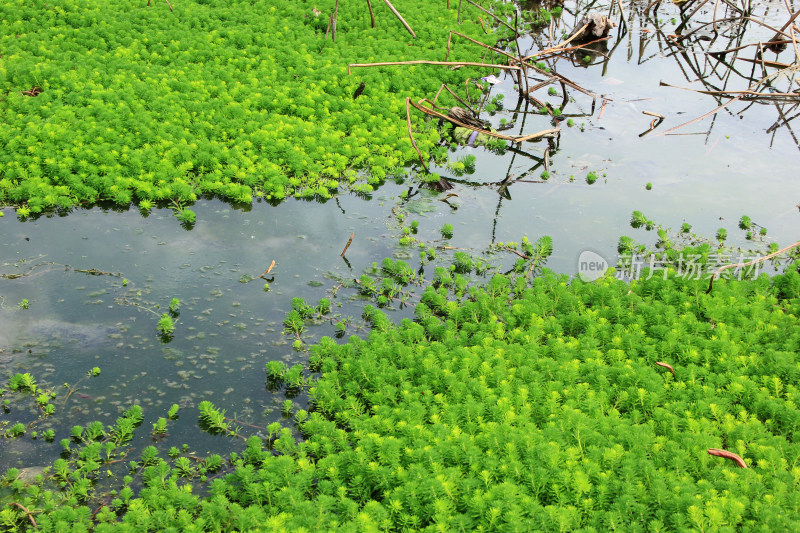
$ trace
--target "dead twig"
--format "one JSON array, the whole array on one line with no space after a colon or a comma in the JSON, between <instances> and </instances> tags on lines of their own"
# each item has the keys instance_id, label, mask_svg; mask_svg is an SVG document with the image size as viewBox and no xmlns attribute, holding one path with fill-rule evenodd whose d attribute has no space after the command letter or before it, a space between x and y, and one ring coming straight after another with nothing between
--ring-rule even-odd
<instances>
[{"instance_id":1,"label":"dead twig","mask_svg":"<svg viewBox=\"0 0 800 533\"><path fill-rule=\"evenodd\" d=\"M375 29L375 19L372 6L371 4L371 0L367 0L367 3L370 15L371 21L371 27Z\"/></svg>"},{"instance_id":2,"label":"dead twig","mask_svg":"<svg viewBox=\"0 0 800 533\"><path fill-rule=\"evenodd\" d=\"M16 506L24 512L34 528L38 527L36 522L31 511L21 504L17 502L13 502L6 504L9 506Z\"/></svg>"},{"instance_id":3,"label":"dead twig","mask_svg":"<svg viewBox=\"0 0 800 533\"><path fill-rule=\"evenodd\" d=\"M334 10L331 21L332 21L331 28L331 34L332 42L335 42L335 38L338 20L338 10L339 0L336 0L336 2Z\"/></svg>"},{"instance_id":4,"label":"dead twig","mask_svg":"<svg viewBox=\"0 0 800 533\"><path fill-rule=\"evenodd\" d=\"M471 62L456 62L440 61L418 60L412 60L410 61L389 62L367 63L360 63L348 64L348 75L351 75L351 68L373 67L380 66L413 65L423 64L432 65L459 66L473 66L494 68L521 71L520 67L516 66Z\"/></svg>"},{"instance_id":5,"label":"dead twig","mask_svg":"<svg viewBox=\"0 0 800 533\"><path fill-rule=\"evenodd\" d=\"M561 131L560 128L555 128L546 130L536 133L520 137L509 136L488 130L469 125L464 123L444 114L425 107L407 98L407 104L409 104L418 110L424 113L434 117L446 120L458 126L494 137L513 142L518 143L555 134ZM409 128L410 130L410 113L408 116ZM410 112L407 106L407 114Z\"/></svg>"},{"instance_id":6,"label":"dead twig","mask_svg":"<svg viewBox=\"0 0 800 533\"><path fill-rule=\"evenodd\" d=\"M764 261L788 251L796 247L800 246L800 241L795 243L770 254L748 262L724 265L715 271L709 281L709 286L706 292L706 295L710 293L713 287L713 280L723 271L730 268L738 268L736 267L744 268Z\"/></svg>"},{"instance_id":7,"label":"dead twig","mask_svg":"<svg viewBox=\"0 0 800 533\"><path fill-rule=\"evenodd\" d=\"M354 233L353 231L340 255L340 257L344 257L345 254L352 242L354 238Z\"/></svg>"},{"instance_id":8,"label":"dead twig","mask_svg":"<svg viewBox=\"0 0 800 533\"><path fill-rule=\"evenodd\" d=\"M526 261L530 259L530 257L516 250L506 246L503 249L510 252L515 254L520 257Z\"/></svg>"},{"instance_id":9,"label":"dead twig","mask_svg":"<svg viewBox=\"0 0 800 533\"><path fill-rule=\"evenodd\" d=\"M732 452L726 450L711 448L706 451L711 455L726 458L732 460L737 463L739 467L744 468L748 468L746 464L742 458L738 455Z\"/></svg>"},{"instance_id":10,"label":"dead twig","mask_svg":"<svg viewBox=\"0 0 800 533\"><path fill-rule=\"evenodd\" d=\"M165 0L166 3L172 12L174 12L174 10L172 6L169 1L170 0ZM151 0L148 0L147 6L149 7L151 4ZM35 524L34 525L35 527Z\"/></svg>"},{"instance_id":11,"label":"dead twig","mask_svg":"<svg viewBox=\"0 0 800 533\"><path fill-rule=\"evenodd\" d=\"M259 277L263 279L269 274L276 264L276 260L272 260L272 261L269 266Z\"/></svg>"},{"instance_id":12,"label":"dead twig","mask_svg":"<svg viewBox=\"0 0 800 533\"><path fill-rule=\"evenodd\" d=\"M675 377L675 373L674 368L670 365L666 363L662 362L656 362L656 365L662 366L662 367L666 368L672 373L673 377Z\"/></svg>"},{"instance_id":13,"label":"dead twig","mask_svg":"<svg viewBox=\"0 0 800 533\"><path fill-rule=\"evenodd\" d=\"M411 100L407 96L406 100L407 122L408 134L411 142L418 155L420 162L427 173L431 173L413 137L411 125L410 108Z\"/></svg>"},{"instance_id":14,"label":"dead twig","mask_svg":"<svg viewBox=\"0 0 800 533\"><path fill-rule=\"evenodd\" d=\"M417 37L413 30L410 26L389 0L384 0L384 2L389 8L393 13L400 21L409 33L415 38Z\"/></svg>"}]
</instances>

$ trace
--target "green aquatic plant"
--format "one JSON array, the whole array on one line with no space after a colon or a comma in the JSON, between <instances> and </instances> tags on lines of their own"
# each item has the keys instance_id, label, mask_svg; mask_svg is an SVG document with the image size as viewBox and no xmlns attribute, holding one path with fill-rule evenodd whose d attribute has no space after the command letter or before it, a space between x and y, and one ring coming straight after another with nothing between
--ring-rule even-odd
<instances>
[{"instance_id":1,"label":"green aquatic plant","mask_svg":"<svg viewBox=\"0 0 800 533\"><path fill-rule=\"evenodd\" d=\"M717 230L716 235L717 240L721 241L725 241L727 237L727 230L723 228L721 228Z\"/></svg>"},{"instance_id":2,"label":"green aquatic plant","mask_svg":"<svg viewBox=\"0 0 800 533\"><path fill-rule=\"evenodd\" d=\"M753 223L749 216L743 215L739 220L738 224L740 229L745 230L749 230L753 227Z\"/></svg>"},{"instance_id":3,"label":"green aquatic plant","mask_svg":"<svg viewBox=\"0 0 800 533\"><path fill-rule=\"evenodd\" d=\"M441 230L441 234L443 238L448 239L452 238L454 229L452 225L448 223L446 223L442 226Z\"/></svg>"},{"instance_id":4,"label":"green aquatic plant","mask_svg":"<svg viewBox=\"0 0 800 533\"><path fill-rule=\"evenodd\" d=\"M242 446L225 458L192 454L186 446L132 448L124 430L142 419L141 408L128 410L112 427L96 422L74 428L75 442L61 441L64 452L36 482L22 482L19 469L8 469L0 479L0 489L14 505L3 506L4 527L23 529L34 511L39 529L56 532L63 520L87 530L143 529L210 530L403 530L606 530L612 522L646 515L663 530L696 529L724 530L727 523L742 524L742 529L796 530L800 525L795 510L798 409L795 399L800 377L794 365L800 279L795 267L778 276L720 283L707 295L707 281L683 276L676 270L626 283L607 275L590 283L548 271L496 274L476 285L444 265L433 275L440 283L425 286L412 318L395 323L376 306L366 305L363 313L373 326L370 334L341 343L324 336L309 350L309 375L301 364L280 368L309 391L308 406L287 397L279 406L284 418L246 438L211 401L198 404L200 426L224 435L242 437ZM501 244L527 256L552 254L551 239ZM721 450L738 455L746 469L714 456Z\"/></svg>"},{"instance_id":5,"label":"green aquatic plant","mask_svg":"<svg viewBox=\"0 0 800 533\"><path fill-rule=\"evenodd\" d=\"M0 175L0 203L14 206L20 218L106 201L123 208L136 204L145 214L158 205L174 205L176 216L189 227L196 217L189 206L204 196L217 196L236 204L249 204L255 200L280 201L290 196L326 199L345 189L365 194L417 156L406 139L405 96L433 94L444 81L453 87L484 74L473 66L455 72L435 66L412 66L405 75L395 75L397 69L360 69L349 78L347 64L364 61L363 49L346 44L369 42L372 58L390 58L406 51L406 42L385 19L380 30L363 23L359 7L347 3L339 4L336 43L324 40L331 6L317 6L326 13L317 17L317 7L305 1L289 3L267 0L257 8L240 0L223 4L196 0L175 8L182 13L163 29L160 9L130 10L126 2L111 0L102 6L70 2L45 11L19 1L4 6L3 20L12 21L14 34L31 37L4 42L4 108L8 112L0 139L4 149ZM451 27L476 39L485 31L476 19L457 20L452 10L441 10L422 0L408 0L400 9L417 34L414 44L421 52L439 50ZM438 132L416 117L411 121L420 151L430 154L440 140ZM467 46L454 48L450 57L457 61L476 61L481 50ZM33 85L41 89L34 99L20 92ZM59 42L51 51L38 50L41 42ZM361 82L367 88L358 100L351 97ZM497 38L508 33L502 27L491 31ZM232 29L232 20L246 22ZM135 80L121 73L136 72ZM273 28L267 34L257 28Z\"/></svg>"},{"instance_id":6,"label":"green aquatic plant","mask_svg":"<svg viewBox=\"0 0 800 533\"><path fill-rule=\"evenodd\" d=\"M161 336L168 337L174 334L175 329L175 325L172 316L167 313L163 313L157 323L156 328Z\"/></svg>"},{"instance_id":7,"label":"green aquatic plant","mask_svg":"<svg viewBox=\"0 0 800 533\"><path fill-rule=\"evenodd\" d=\"M151 435L155 438L166 436L167 432L167 418L162 417L157 420L157 422L152 424L152 428Z\"/></svg>"},{"instance_id":8,"label":"green aquatic plant","mask_svg":"<svg viewBox=\"0 0 800 533\"><path fill-rule=\"evenodd\" d=\"M188 224L192 224L196 221L196 216L195 212L190 209L186 208L182 208L177 210L176 211L175 216L181 223Z\"/></svg>"},{"instance_id":9,"label":"green aquatic plant","mask_svg":"<svg viewBox=\"0 0 800 533\"><path fill-rule=\"evenodd\" d=\"M198 405L200 426L205 430L212 434L223 434L234 435L236 432L229 424L225 416L225 410L219 410L211 401L203 401Z\"/></svg>"},{"instance_id":10,"label":"green aquatic plant","mask_svg":"<svg viewBox=\"0 0 800 533\"><path fill-rule=\"evenodd\" d=\"M653 185L651 184L653 183L649 182L646 185L646 190L652 190Z\"/></svg>"}]
</instances>

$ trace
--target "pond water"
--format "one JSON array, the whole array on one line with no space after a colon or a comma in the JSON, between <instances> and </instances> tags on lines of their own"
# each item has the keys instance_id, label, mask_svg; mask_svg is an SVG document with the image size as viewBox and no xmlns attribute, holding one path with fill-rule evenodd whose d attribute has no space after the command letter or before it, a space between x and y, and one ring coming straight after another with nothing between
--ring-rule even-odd
<instances>
[{"instance_id":1,"label":"pond water","mask_svg":"<svg viewBox=\"0 0 800 533\"><path fill-rule=\"evenodd\" d=\"M637 210L673 229L688 221L697 233L713 236L719 227L729 230L728 245L749 246L736 222L744 214L768 230L766 241L787 245L798 239L797 144L788 124L766 133L784 110L774 103L735 103L717 114L666 135L658 134L700 116L728 99L658 85L660 81L684 87L703 87L689 64L707 65L700 47L679 53L665 41L679 12L672 4L661 7L658 24L638 13L648 2L627 3L628 33L611 39L605 51L588 62L563 58L548 62L548 66L599 97L593 112L591 98L574 90L564 112L576 125L562 124L561 138L550 154L550 179L539 184L546 142L524 144L521 152L492 153L482 148L460 148L450 155L455 159L471 153L477 157L475 173L458 177L444 168L431 168L454 182L453 197L414 186L414 180L388 181L370 199L346 195L325 203L289 201L277 206L257 202L245 211L211 199L196 204L197 222L189 231L180 226L170 210L157 210L145 218L136 210L117 212L97 208L21 222L6 208L0 223L0 273L24 276L0 279L0 367L4 375L29 371L45 386L81 383L62 408L60 395L53 427L59 430L54 445L26 438L0 441L1 462L8 467L38 464L61 449L56 443L71 426L98 419L110 424L130 403L140 403L146 411L138 442L149 442L149 426L175 402L182 406L180 419L170 425L169 446L188 441L198 453L239 446L233 439L207 436L197 428L197 403L207 399L236 419L261 427L280 418L284 393L268 390L264 368L267 361L303 362L307 354L293 350L293 338L282 335L282 322L295 296L314 304L344 279L353 279L384 257L401 257L418 267L417 251L400 246L395 208L420 221L420 239L434 244L444 223L456 227L448 246L481 252L494 242L552 236L555 251L547 266L573 275L581 252L590 248L614 263L619 236L625 234L652 244L656 236L629 226L631 211ZM181 301L174 338L161 343L154 326L173 297ZM512 119L517 98L510 78L492 89L492 96L503 93L505 109L487 118L495 124ZM352 289L338 293L336 313L358 317L361 303ZM551 127L549 118L533 110L513 133L530 133ZM552 31L571 30L584 3L567 2L565 12ZM741 91L751 83L713 72L711 84ZM769 39L772 32L748 25L744 40ZM656 129L641 137L654 118L641 112L655 112L666 118ZM559 105L562 87L556 85L556 96L539 90L536 97ZM762 2L767 18L783 9L781 2ZM260 276L275 261L268 293ZM523 39L522 48L538 49L538 37ZM312 329L312 335L333 334L329 324ZM351 233L356 234L344 260L339 256ZM530 181L499 186L510 175ZM94 365L103 370L99 377L83 378ZM409 314L408 308L390 313L394 320ZM590 186L585 178L593 170L600 178ZM305 398L296 396L295 407L305 407ZM791 50L777 60L792 62ZM515 256L495 258L508 265ZM27 299L27 310L17 305Z\"/></svg>"}]
</instances>

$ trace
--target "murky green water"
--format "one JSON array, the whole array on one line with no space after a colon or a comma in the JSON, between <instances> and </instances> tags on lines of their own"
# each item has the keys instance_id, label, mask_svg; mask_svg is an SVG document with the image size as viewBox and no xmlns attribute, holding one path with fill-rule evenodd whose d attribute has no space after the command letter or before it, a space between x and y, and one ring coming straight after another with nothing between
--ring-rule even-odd
<instances>
[{"instance_id":1,"label":"murky green water","mask_svg":"<svg viewBox=\"0 0 800 533\"><path fill-rule=\"evenodd\" d=\"M167 209L143 218L137 211L107 212L99 208L19 223L8 208L0 222L0 260L3 274L28 274L16 279L0 279L0 370L3 374L30 371L45 385L75 384L95 365L103 370L99 377L84 380L55 418L59 430L96 419L109 423L133 401L145 406L146 420L139 432L141 442L149 441L149 426L175 402L182 406L181 418L170 429L169 443L191 442L197 452L226 449L226 439L206 436L197 428L197 403L208 399L238 419L260 426L281 418L280 405L286 397L267 390L264 366L269 360L304 361L280 330L292 297L299 296L313 304L337 284L336 277L356 278L373 262L395 254L416 265L416 251L400 248L392 208L399 205L420 222L420 237L434 242L444 222L456 226L451 246L481 251L494 242L551 235L556 248L549 267L574 274L580 252L591 248L613 261L619 236L625 233L651 243L655 238L628 225L632 210L640 210L660 223L677 228L686 220L700 233L712 236L720 226L730 232L729 244L746 244L736 222L744 214L769 230L767 238L785 246L798 239L797 146L787 126L778 128L774 135L764 132L780 116L772 105L738 103L715 115L667 135L657 134L710 111L726 100L658 85L660 80L686 87L696 81L685 57L697 58L698 50L682 56L640 29L654 28L630 11L630 30L619 43L615 35L607 48L608 61L597 58L589 67L562 58L549 66L608 101L600 117L601 99L591 115L591 98L578 92L564 111L577 125L564 128L556 149L550 153L551 177L546 183L516 182L503 189L498 184L508 176L539 181L546 143L525 143L522 153L493 154L481 148L460 148L453 156L477 155L476 173L459 177L441 168L435 171L454 179L456 196L442 203L443 195L412 187L409 199L400 199L410 184L387 183L369 200L347 195L324 204L290 201L276 207L257 203L246 213L216 201L204 201L195 206L198 222L190 232L182 228ZM40 452L56 454L59 447L26 438L0 441L5 466L37 464ZM182 302L174 339L164 345L156 336L155 323L173 297ZM504 93L506 110L491 117L495 124L511 118L517 95L508 79L491 93ZM359 315L352 290L340 292L341 315ZM549 118L532 113L526 120L524 133L550 128ZM659 112L666 120L643 138L652 118L641 111ZM257 278L275 260L270 292L263 292L264 280ZM344 260L338 257L352 231L356 236ZM588 171L596 171L600 179L590 186L585 180ZM558 95L537 94L538 98L558 104L561 86ZM572 26L569 1L562 24ZM315 328L313 335L332 333L330 326ZM661 11L666 27L674 7ZM733 80L729 88L740 89L748 83ZM109 274L95 275L75 269L95 269ZM17 308L22 299L29 300L29 309ZM243 275L256 279L243 284Z\"/></svg>"}]
</instances>

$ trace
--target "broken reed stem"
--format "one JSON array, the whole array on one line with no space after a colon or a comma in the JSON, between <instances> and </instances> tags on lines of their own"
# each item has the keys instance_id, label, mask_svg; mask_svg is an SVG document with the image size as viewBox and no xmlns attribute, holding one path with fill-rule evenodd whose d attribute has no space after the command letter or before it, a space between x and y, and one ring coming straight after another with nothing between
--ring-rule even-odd
<instances>
[{"instance_id":1,"label":"broken reed stem","mask_svg":"<svg viewBox=\"0 0 800 533\"><path fill-rule=\"evenodd\" d=\"M458 126L474 131L485 134L489 136L517 143L542 137L560 132L560 128L549 129L530 135L520 137L516 137L504 135L498 133L468 125L461 122L446 115L425 107L407 98L407 103L424 113L450 122ZM409 129L410 132L410 111L407 106L407 114Z\"/></svg>"},{"instance_id":2,"label":"broken reed stem","mask_svg":"<svg viewBox=\"0 0 800 533\"><path fill-rule=\"evenodd\" d=\"M675 377L675 373L674 368L670 365L666 363L662 362L656 362L656 365L658 365L668 369L672 373L673 377Z\"/></svg>"},{"instance_id":3,"label":"broken reed stem","mask_svg":"<svg viewBox=\"0 0 800 533\"><path fill-rule=\"evenodd\" d=\"M600 109L597 119L599 120L602 116L604 113L608 100L604 99Z\"/></svg>"},{"instance_id":4,"label":"broken reed stem","mask_svg":"<svg viewBox=\"0 0 800 533\"><path fill-rule=\"evenodd\" d=\"M417 146L412 134L410 112L410 106L411 100L407 96L406 100L407 122L408 134L411 142L418 155L420 161L422 165L426 172L430 173L425 161L420 151Z\"/></svg>"},{"instance_id":5,"label":"broken reed stem","mask_svg":"<svg viewBox=\"0 0 800 533\"><path fill-rule=\"evenodd\" d=\"M391 3L389 0L384 0L384 2L389 8L393 13L400 21L409 33L415 38L417 37L413 30L398 11Z\"/></svg>"},{"instance_id":6,"label":"broken reed stem","mask_svg":"<svg viewBox=\"0 0 800 533\"><path fill-rule=\"evenodd\" d=\"M800 94L795 92L784 93L772 92L758 92L750 89L738 91L720 91L698 90L672 85L665 82L659 82L663 86L685 90L686 90L703 94L719 96L738 95L740 99L746 96L750 96L767 99L782 98L780 99L796 98L794 99L800 98ZM750 60L749 61L761 64L761 61ZM794 65L790 65L789 67L794 67Z\"/></svg>"},{"instance_id":7,"label":"broken reed stem","mask_svg":"<svg viewBox=\"0 0 800 533\"><path fill-rule=\"evenodd\" d=\"M336 0L335 8L333 13L332 22L332 42L335 42L336 29L338 20L338 10L339 0Z\"/></svg>"},{"instance_id":8,"label":"broken reed stem","mask_svg":"<svg viewBox=\"0 0 800 533\"><path fill-rule=\"evenodd\" d=\"M713 282L717 275L726 269L739 267L743 268L769 259L794 248L800 245L800 241L770 254L745 263L729 264L721 267L715 271L709 281L709 286L706 292L706 295L710 293L713 287Z\"/></svg>"},{"instance_id":9,"label":"broken reed stem","mask_svg":"<svg viewBox=\"0 0 800 533\"><path fill-rule=\"evenodd\" d=\"M345 254L352 242L354 237L354 232L352 232L351 235L344 248L340 255L340 257L344 257Z\"/></svg>"},{"instance_id":10,"label":"broken reed stem","mask_svg":"<svg viewBox=\"0 0 800 533\"><path fill-rule=\"evenodd\" d=\"M270 265L269 266L259 277L260 278L264 278L265 276L269 274L276 264L276 260L272 260Z\"/></svg>"},{"instance_id":11,"label":"broken reed stem","mask_svg":"<svg viewBox=\"0 0 800 533\"><path fill-rule=\"evenodd\" d=\"M367 0L367 3L370 15L371 21L371 27L375 29L375 19L372 6L371 4L371 0Z\"/></svg>"},{"instance_id":12,"label":"broken reed stem","mask_svg":"<svg viewBox=\"0 0 800 533\"><path fill-rule=\"evenodd\" d=\"M515 56L497 48L492 47L458 32L454 31L450 31L449 34L447 46L447 51L445 59L447 59L451 50L451 39L454 34L489 50L506 56L511 59L518 62L519 58Z\"/></svg>"},{"instance_id":13,"label":"broken reed stem","mask_svg":"<svg viewBox=\"0 0 800 533\"><path fill-rule=\"evenodd\" d=\"M664 119L664 117L660 114L655 112L647 111L642 111L643 114L655 117L662 119Z\"/></svg>"},{"instance_id":14,"label":"broken reed stem","mask_svg":"<svg viewBox=\"0 0 800 533\"><path fill-rule=\"evenodd\" d=\"M501 19L481 6L471 0L466 1L471 4L487 14L499 23L503 25L507 28L512 31L516 34L516 29L511 27L511 26ZM460 24L460 19L459 22Z\"/></svg>"},{"instance_id":15,"label":"broken reed stem","mask_svg":"<svg viewBox=\"0 0 800 533\"><path fill-rule=\"evenodd\" d=\"M545 149L544 154L544 163L545 171L549 173L550 169L549 158L550 148L549 146Z\"/></svg>"},{"instance_id":16,"label":"broken reed stem","mask_svg":"<svg viewBox=\"0 0 800 533\"><path fill-rule=\"evenodd\" d=\"M732 460L737 463L739 467L744 468L748 468L746 464L742 458L738 455L732 452L726 450L711 448L707 450L708 454L715 456L726 458Z\"/></svg>"},{"instance_id":17,"label":"broken reed stem","mask_svg":"<svg viewBox=\"0 0 800 533\"><path fill-rule=\"evenodd\" d=\"M628 30L627 22L625 18L625 13L621 0L617 0L617 4L620 10L622 24L623 24L625 31L629 31Z\"/></svg>"},{"instance_id":18,"label":"broken reed stem","mask_svg":"<svg viewBox=\"0 0 800 533\"><path fill-rule=\"evenodd\" d=\"M784 25L781 29L781 33L782 32L793 23L795 19L799 16L800 16L800 10L796 11L791 17Z\"/></svg>"},{"instance_id":19,"label":"broken reed stem","mask_svg":"<svg viewBox=\"0 0 800 533\"><path fill-rule=\"evenodd\" d=\"M470 110L473 114L477 114L470 104L461 98L451 89L446 85L448 84L443 83L438 92L432 103L434 105L436 105L436 101L438 97L442 90L442 89L446 89L456 100Z\"/></svg>"},{"instance_id":20,"label":"broken reed stem","mask_svg":"<svg viewBox=\"0 0 800 533\"><path fill-rule=\"evenodd\" d=\"M172 12L174 12L174 10L169 1L170 0L165 0L166 3ZM151 4L151 0L148 0L147 6L149 7ZM34 527L36 527L35 523L34 522Z\"/></svg>"},{"instance_id":21,"label":"broken reed stem","mask_svg":"<svg viewBox=\"0 0 800 533\"><path fill-rule=\"evenodd\" d=\"M329 21L328 25L326 29L325 35L323 40L326 40L329 34L333 21L333 13L331 13L329 17Z\"/></svg>"},{"instance_id":22,"label":"broken reed stem","mask_svg":"<svg viewBox=\"0 0 800 533\"><path fill-rule=\"evenodd\" d=\"M520 143L524 141L528 141L548 136L551 136L557 133L560 133L561 129L559 128L553 128L545 130L530 135L518 137L515 140L515 142Z\"/></svg>"},{"instance_id":23,"label":"broken reed stem","mask_svg":"<svg viewBox=\"0 0 800 533\"><path fill-rule=\"evenodd\" d=\"M471 62L456 62L440 61L418 60L412 60L410 61L389 62L367 63L360 63L348 64L348 75L351 75L351 68L383 66L408 65L425 64L432 65L459 66L473 66L494 68L519 71L522 68L515 66L494 64Z\"/></svg>"},{"instance_id":24,"label":"broken reed stem","mask_svg":"<svg viewBox=\"0 0 800 533\"><path fill-rule=\"evenodd\" d=\"M530 259L530 257L524 254L523 254L518 251L507 246L503 246L505 250L515 254L520 257L526 261Z\"/></svg>"},{"instance_id":25,"label":"broken reed stem","mask_svg":"<svg viewBox=\"0 0 800 533\"><path fill-rule=\"evenodd\" d=\"M21 504L17 502L11 502L6 505L11 506L16 506L24 512L34 528L38 527L36 522L31 511Z\"/></svg>"},{"instance_id":26,"label":"broken reed stem","mask_svg":"<svg viewBox=\"0 0 800 533\"><path fill-rule=\"evenodd\" d=\"M742 57L738 57L735 59L753 63L757 63L769 67L783 69L791 67L792 65L780 62L775 61L763 60L756 60L748 58ZM765 47L768 43L765 43ZM708 55L713 55L712 53Z\"/></svg>"},{"instance_id":27,"label":"broken reed stem","mask_svg":"<svg viewBox=\"0 0 800 533\"><path fill-rule=\"evenodd\" d=\"M753 88L757 87L763 83L782 74L787 74L800 68L796 63L788 68L778 71L766 76L757 82L753 83L746 91L740 92L740 94L713 110L707 113L702 116L672 128L663 132L655 137L661 136L678 129L703 119L718 112L734 102L743 98L748 93L764 98L778 95L764 95L753 92ZM788 94L797 98L797 93L784 93L779 96L788 97ZM673 86L662 81L659 85ZM702 93L704 91L694 91ZM736 94L732 90L731 94ZM688 91L693 89L684 89Z\"/></svg>"},{"instance_id":28,"label":"broken reed stem","mask_svg":"<svg viewBox=\"0 0 800 533\"><path fill-rule=\"evenodd\" d=\"M533 58L544 59L557 56L566 52L573 51L578 49L585 48L589 45L609 40L611 38L607 36L575 46L564 48L554 47L542 50L534 54L522 58L527 61ZM600 52L594 51L595 54ZM568 39L572 41L572 38Z\"/></svg>"}]
</instances>

